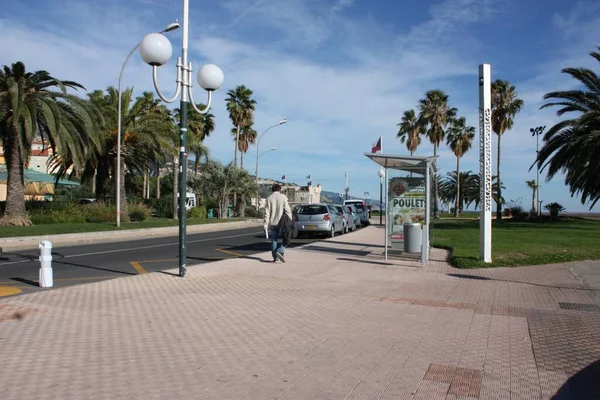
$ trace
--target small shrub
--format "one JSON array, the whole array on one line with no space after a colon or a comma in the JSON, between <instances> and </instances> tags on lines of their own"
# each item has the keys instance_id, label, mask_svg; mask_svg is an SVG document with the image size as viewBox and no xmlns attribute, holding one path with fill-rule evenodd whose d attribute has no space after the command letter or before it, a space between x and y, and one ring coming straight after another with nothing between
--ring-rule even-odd
<instances>
[{"instance_id":1,"label":"small shrub","mask_svg":"<svg viewBox=\"0 0 600 400\"><path fill-rule=\"evenodd\" d=\"M82 206L82 208L84 211L85 218L87 222L97 223L102 222L108 222L112 221L116 219L116 209L110 206L103 202L95 202L97 203L92 203Z\"/></svg>"},{"instance_id":2,"label":"small shrub","mask_svg":"<svg viewBox=\"0 0 600 400\"><path fill-rule=\"evenodd\" d=\"M53 211L46 213L37 213L30 215L30 220L34 225L49 224L74 223L86 223L86 218L83 213L78 210L72 210L70 211Z\"/></svg>"},{"instance_id":3,"label":"small shrub","mask_svg":"<svg viewBox=\"0 0 600 400\"><path fill-rule=\"evenodd\" d=\"M173 214L173 195L168 195L154 201L154 212L157 217L166 218L172 218Z\"/></svg>"},{"instance_id":4,"label":"small shrub","mask_svg":"<svg viewBox=\"0 0 600 400\"><path fill-rule=\"evenodd\" d=\"M135 221L140 222L146 220L151 214L151 209L142 202L137 202L139 203L128 204L129 219L133 222Z\"/></svg>"},{"instance_id":5,"label":"small shrub","mask_svg":"<svg viewBox=\"0 0 600 400\"><path fill-rule=\"evenodd\" d=\"M188 218L204 219L208 218L207 217L207 210L205 206L197 206L188 211Z\"/></svg>"},{"instance_id":6,"label":"small shrub","mask_svg":"<svg viewBox=\"0 0 600 400\"><path fill-rule=\"evenodd\" d=\"M565 210L565 208L560 204L556 202L552 202L544 206L544 209L549 210L550 214L552 220L557 220L558 218L559 212L561 212Z\"/></svg>"},{"instance_id":7,"label":"small shrub","mask_svg":"<svg viewBox=\"0 0 600 400\"><path fill-rule=\"evenodd\" d=\"M247 217L253 218L257 218L259 217L259 213L257 212L256 207L252 206L245 206L245 211L244 215Z\"/></svg>"}]
</instances>

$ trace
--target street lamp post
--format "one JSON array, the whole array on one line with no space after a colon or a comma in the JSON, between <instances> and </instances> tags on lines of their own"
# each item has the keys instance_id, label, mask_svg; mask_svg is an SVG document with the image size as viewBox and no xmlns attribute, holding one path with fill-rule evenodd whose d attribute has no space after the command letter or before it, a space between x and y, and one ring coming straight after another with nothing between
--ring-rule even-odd
<instances>
[{"instance_id":1,"label":"street lamp post","mask_svg":"<svg viewBox=\"0 0 600 400\"><path fill-rule=\"evenodd\" d=\"M542 134L546 127L544 126L539 126L535 128L530 128L530 132L532 133L532 136L536 136L536 169L537 173L536 182L536 195L538 206L537 212L538 216L541 216L541 207L540 196L539 173L539 166L538 162L539 158L539 136Z\"/></svg>"},{"instance_id":2,"label":"street lamp post","mask_svg":"<svg viewBox=\"0 0 600 400\"><path fill-rule=\"evenodd\" d=\"M273 125L267 128L259 137L257 142L256 153L257 154L256 161L255 173L257 190L256 202L256 206L257 212L259 209L259 190L258 186L259 178L259 159L262 154L259 156L260 141L266 132L273 128L287 123L287 119L283 118ZM268 151L272 151L276 148L274 148Z\"/></svg>"},{"instance_id":3,"label":"street lamp post","mask_svg":"<svg viewBox=\"0 0 600 400\"><path fill-rule=\"evenodd\" d=\"M380 225L382 225L382 219L383 209L382 205L383 193L383 179L385 175L385 171L382 166L378 171L378 175L380 179Z\"/></svg>"},{"instance_id":4,"label":"street lamp post","mask_svg":"<svg viewBox=\"0 0 600 400\"><path fill-rule=\"evenodd\" d=\"M121 192L120 188L121 184L121 147L122 113L122 81L125 68L131 56L139 48L140 44L139 42L128 54L122 66L119 77L118 88L118 115L117 138L117 152L116 191L116 226L120 228L120 217L121 211L120 206ZM180 25L178 21L174 21L158 33L161 34L178 29Z\"/></svg>"},{"instance_id":5,"label":"street lamp post","mask_svg":"<svg viewBox=\"0 0 600 400\"><path fill-rule=\"evenodd\" d=\"M168 39L162 35L153 33L147 35L140 44L140 54L143 60L152 67L153 81L157 94L164 102L171 103L180 97L179 174L179 205L178 209L179 223L179 276L184 277L186 273L186 210L187 152L186 148L187 144L188 108L190 103L195 111L201 114L206 114L210 109L212 98L212 92L221 86L224 78L222 70L214 64L203 65L199 70L197 76L200 86L208 92L207 106L202 111L197 107L194 100L192 90L192 64L188 62L188 36L189 0L183 0L182 37L182 55L178 58L176 67L177 73L175 95L171 98L166 98L162 93L158 85L157 76L157 68L165 64L170 58L172 54L172 46Z\"/></svg>"}]
</instances>

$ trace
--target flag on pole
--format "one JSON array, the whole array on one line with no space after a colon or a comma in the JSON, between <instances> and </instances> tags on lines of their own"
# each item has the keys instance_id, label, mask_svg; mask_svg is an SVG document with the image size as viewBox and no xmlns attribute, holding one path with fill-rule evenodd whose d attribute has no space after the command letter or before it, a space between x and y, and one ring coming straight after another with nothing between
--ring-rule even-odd
<instances>
[{"instance_id":1,"label":"flag on pole","mask_svg":"<svg viewBox=\"0 0 600 400\"><path fill-rule=\"evenodd\" d=\"M286 175L284 175L280 178L285 181L286 179Z\"/></svg>"},{"instance_id":2,"label":"flag on pole","mask_svg":"<svg viewBox=\"0 0 600 400\"><path fill-rule=\"evenodd\" d=\"M379 139L374 145L373 144L372 151L370 152L375 153L378 151L381 151L381 135Z\"/></svg>"},{"instance_id":3,"label":"flag on pole","mask_svg":"<svg viewBox=\"0 0 600 400\"><path fill-rule=\"evenodd\" d=\"M307 175L309 176L306 176L306 179L311 179L311 175Z\"/></svg>"}]
</instances>

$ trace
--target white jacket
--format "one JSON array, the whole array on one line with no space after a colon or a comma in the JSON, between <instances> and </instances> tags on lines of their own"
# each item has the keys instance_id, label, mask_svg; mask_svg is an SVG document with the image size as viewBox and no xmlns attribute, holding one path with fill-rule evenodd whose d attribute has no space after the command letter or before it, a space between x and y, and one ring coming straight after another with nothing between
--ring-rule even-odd
<instances>
[{"instance_id":1,"label":"white jacket","mask_svg":"<svg viewBox=\"0 0 600 400\"><path fill-rule=\"evenodd\" d=\"M288 217L292 218L292 214L291 209L288 202L287 196L279 192L273 192L266 200L264 217L263 221L263 225L265 229L269 227L276 226L278 225L280 219L284 212L288 215Z\"/></svg>"}]
</instances>

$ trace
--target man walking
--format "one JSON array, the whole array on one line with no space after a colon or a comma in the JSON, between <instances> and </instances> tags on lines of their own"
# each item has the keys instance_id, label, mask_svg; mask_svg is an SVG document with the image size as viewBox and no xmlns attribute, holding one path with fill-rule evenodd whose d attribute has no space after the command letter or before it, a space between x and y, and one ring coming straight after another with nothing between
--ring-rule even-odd
<instances>
[{"instance_id":1,"label":"man walking","mask_svg":"<svg viewBox=\"0 0 600 400\"><path fill-rule=\"evenodd\" d=\"M284 236L280 225L285 225L285 223L279 223L287 221L292 224L292 216L291 209L288 202L287 196L280 193L282 187L278 184L273 184L272 189L272 194L266 200L263 227L267 230L271 240L272 254L274 263L278 260L285 263L284 252L289 243L289 238L287 234ZM281 246L277 241L281 238L282 240Z\"/></svg>"}]
</instances>

